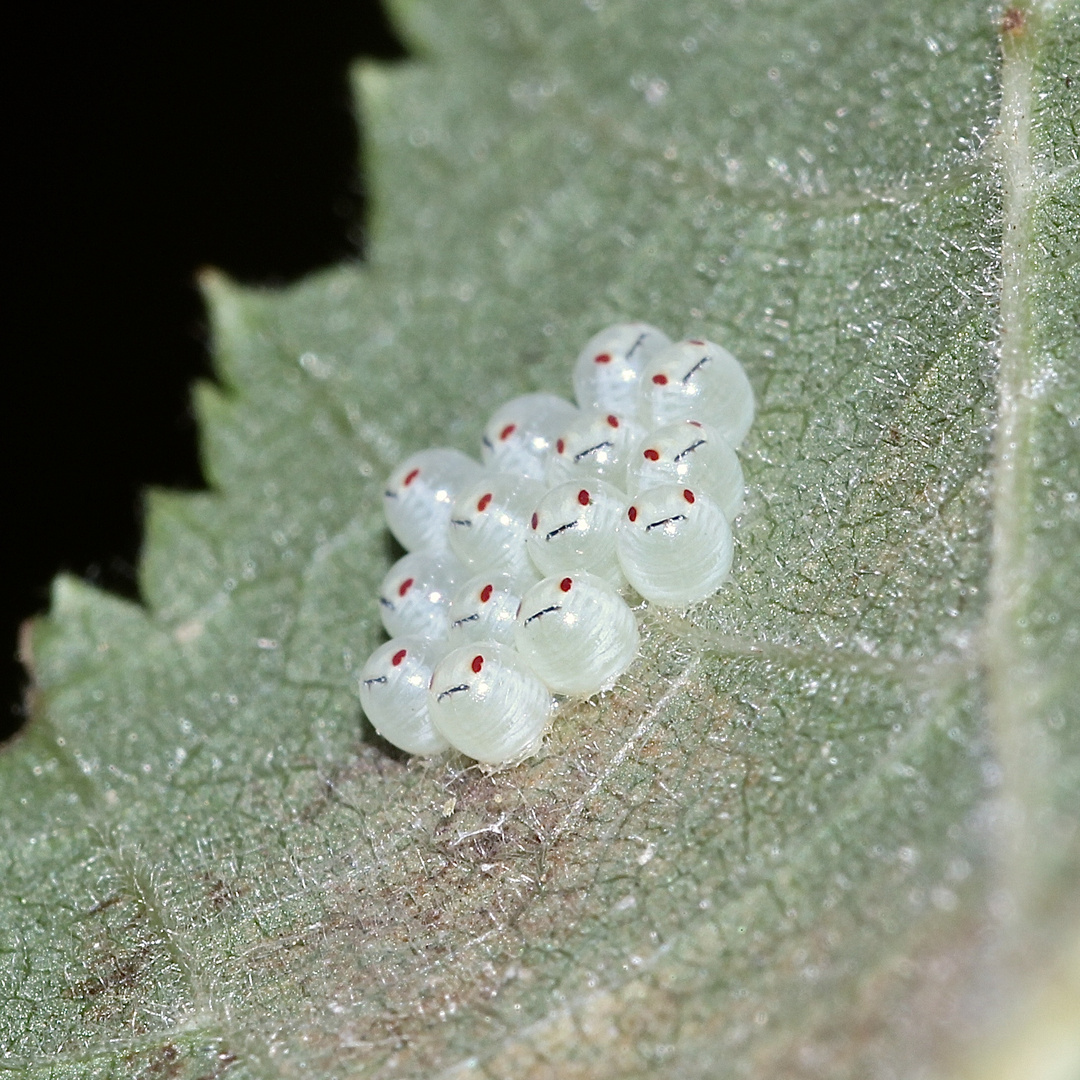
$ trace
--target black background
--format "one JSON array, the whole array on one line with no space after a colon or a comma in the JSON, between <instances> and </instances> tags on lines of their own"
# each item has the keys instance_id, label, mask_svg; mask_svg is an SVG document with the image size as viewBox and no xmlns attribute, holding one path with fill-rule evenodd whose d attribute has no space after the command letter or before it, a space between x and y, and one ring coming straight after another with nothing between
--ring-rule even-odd
<instances>
[{"instance_id":1,"label":"black background","mask_svg":"<svg viewBox=\"0 0 1080 1080\"><path fill-rule=\"evenodd\" d=\"M25 676L14 655L19 622L47 607L49 581L62 569L129 597L137 596L134 573L141 537L141 492L148 484L190 489L203 486L188 399L191 382L209 374L203 312L192 282L197 268L215 264L245 282L285 283L312 269L358 254L362 241L363 201L346 73L349 60L362 54L396 60L404 50L373 0L317 0L281 8L242 0L198 1L177 9L155 5L121 11L94 4L81 10L22 7L18 30L8 32L9 195L9 330L4 370L8 550L3 577L3 674L0 738L21 724Z\"/></svg>"}]
</instances>

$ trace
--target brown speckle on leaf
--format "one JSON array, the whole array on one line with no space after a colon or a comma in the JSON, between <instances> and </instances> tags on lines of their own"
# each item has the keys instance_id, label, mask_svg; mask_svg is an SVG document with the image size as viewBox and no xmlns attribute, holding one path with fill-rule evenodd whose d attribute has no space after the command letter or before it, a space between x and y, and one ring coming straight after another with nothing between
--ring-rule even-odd
<instances>
[{"instance_id":1,"label":"brown speckle on leaf","mask_svg":"<svg viewBox=\"0 0 1080 1080\"><path fill-rule=\"evenodd\" d=\"M1000 30L1002 36L1018 36L1024 31L1026 18L1024 11L1016 7L1010 7L1005 12L1002 18Z\"/></svg>"},{"instance_id":2,"label":"brown speckle on leaf","mask_svg":"<svg viewBox=\"0 0 1080 1080\"><path fill-rule=\"evenodd\" d=\"M228 883L223 878L215 878L206 874L204 878L207 884L206 898L212 908L218 912L222 911L246 892L241 886Z\"/></svg>"},{"instance_id":3,"label":"brown speckle on leaf","mask_svg":"<svg viewBox=\"0 0 1080 1080\"><path fill-rule=\"evenodd\" d=\"M149 949L145 947L120 956L113 955L103 959L95 975L69 987L64 992L64 996L73 1000L88 1000L108 992L129 990L136 984L147 961Z\"/></svg>"},{"instance_id":4,"label":"brown speckle on leaf","mask_svg":"<svg viewBox=\"0 0 1080 1080\"><path fill-rule=\"evenodd\" d=\"M113 894L113 895L97 903L88 910L87 914L92 915L98 914L107 910L112 907L125 901L127 898L120 894Z\"/></svg>"}]
</instances>

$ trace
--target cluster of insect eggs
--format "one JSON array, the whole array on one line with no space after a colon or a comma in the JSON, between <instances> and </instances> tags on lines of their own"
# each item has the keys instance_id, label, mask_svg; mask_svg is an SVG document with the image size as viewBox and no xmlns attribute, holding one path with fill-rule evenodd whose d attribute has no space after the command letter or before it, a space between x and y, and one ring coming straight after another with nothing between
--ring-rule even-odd
<instances>
[{"instance_id":1,"label":"cluster of insect eggs","mask_svg":"<svg viewBox=\"0 0 1080 1080\"><path fill-rule=\"evenodd\" d=\"M383 738L412 755L435 755L452 747L488 766L512 764L537 751L559 696L583 698L609 688L634 660L639 644L637 621L623 594L631 590L653 605L682 608L713 594L729 574L732 557L731 525L742 505L744 480L735 450L753 423L754 395L740 363L712 341L672 341L657 328L636 321L608 327L590 340L577 358L573 378L576 405L549 393L534 393L509 401L497 410L484 429L480 463L457 450L438 448L414 453L392 473L383 497L389 529L408 552L388 573L378 594L382 621L392 639L373 652L359 675L359 695L367 717Z\"/></svg>"}]
</instances>

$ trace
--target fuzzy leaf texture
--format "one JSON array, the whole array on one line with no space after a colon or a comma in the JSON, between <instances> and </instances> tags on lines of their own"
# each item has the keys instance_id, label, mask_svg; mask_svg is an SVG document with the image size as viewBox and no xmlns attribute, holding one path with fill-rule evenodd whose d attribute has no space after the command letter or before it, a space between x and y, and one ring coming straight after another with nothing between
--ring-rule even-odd
<instances>
[{"instance_id":1,"label":"fuzzy leaf texture","mask_svg":"<svg viewBox=\"0 0 1080 1080\"><path fill-rule=\"evenodd\" d=\"M1078 112L1080 7L1072 0L1001 12L965 0L761 0L398 0L393 10L414 59L355 71L373 208L369 262L332 269L281 292L206 279L218 382L196 389L208 493L150 495L139 607L63 577L24 647L35 678L32 722L0 756L0 1068L38 1080L83 1077L274 1078L1065 1077L1076 1062L1080 1007L1080 348ZM483 419L508 396L540 388L568 394L572 356L598 327L629 316L721 341L746 363L760 406L743 454L749 489L731 584L689 613L648 613L641 658L612 692L561 712L539 758L491 777L455 757L430 765L390 752L360 719L356 669L380 639L374 590L394 555L379 507L382 479L405 452L440 443L475 452Z\"/></svg>"}]
</instances>

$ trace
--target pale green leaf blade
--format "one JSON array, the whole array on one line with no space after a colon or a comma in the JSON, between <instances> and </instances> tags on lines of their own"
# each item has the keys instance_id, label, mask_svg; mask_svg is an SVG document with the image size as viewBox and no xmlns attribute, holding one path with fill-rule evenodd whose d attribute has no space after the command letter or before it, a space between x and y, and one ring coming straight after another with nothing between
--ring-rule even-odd
<instances>
[{"instance_id":1,"label":"pale green leaf blade","mask_svg":"<svg viewBox=\"0 0 1080 1080\"><path fill-rule=\"evenodd\" d=\"M34 721L0 760L6 843L0 884L0 1064L39 1076L776 1076L915 1075L965 1059L988 1030L1007 1033L991 1067L1005 1070L1035 1047L1067 1055L1078 990L1066 975L1080 926L1080 757L1077 688L1080 450L1077 97L1080 14L1073 3L1009 14L1000 60L997 22L974 4L729 4L408 0L397 11L416 60L357 72L374 203L370 265L332 270L281 294L249 291L208 278L219 385L197 393L210 495L152 497L141 574L145 611L63 578L33 636ZM494 778L452 762L409 763L364 733L354 695L355 668L379 638L373 590L393 555L379 516L380 480L401 453L438 441L472 449L485 414L508 395L537 387L568 391L569 358L598 325L629 314L721 340L746 362L760 402L744 454L750 490L733 585L688 616L649 614L642 660L609 696L562 712L541 758Z\"/></svg>"}]
</instances>

